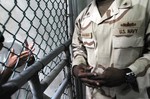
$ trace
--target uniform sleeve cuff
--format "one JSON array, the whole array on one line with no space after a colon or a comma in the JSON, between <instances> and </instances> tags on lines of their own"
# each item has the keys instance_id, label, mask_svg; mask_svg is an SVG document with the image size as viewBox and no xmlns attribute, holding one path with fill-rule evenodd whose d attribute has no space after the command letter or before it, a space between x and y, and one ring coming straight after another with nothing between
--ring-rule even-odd
<instances>
[{"instance_id":1,"label":"uniform sleeve cuff","mask_svg":"<svg viewBox=\"0 0 150 99\"><path fill-rule=\"evenodd\" d=\"M132 64L128 67L128 68L132 70L134 73L136 75L144 71L146 67L149 63L149 60L145 58L142 58L137 60Z\"/></svg>"},{"instance_id":2,"label":"uniform sleeve cuff","mask_svg":"<svg viewBox=\"0 0 150 99\"><path fill-rule=\"evenodd\" d=\"M72 66L78 65L82 63L86 65L87 64L85 58L81 56L78 56L74 59L73 60Z\"/></svg>"}]
</instances>

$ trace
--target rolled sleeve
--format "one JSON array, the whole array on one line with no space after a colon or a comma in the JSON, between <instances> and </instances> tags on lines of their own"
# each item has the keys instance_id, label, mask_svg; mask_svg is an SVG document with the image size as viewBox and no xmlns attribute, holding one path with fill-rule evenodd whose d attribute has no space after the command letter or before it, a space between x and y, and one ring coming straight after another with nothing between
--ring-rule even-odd
<instances>
[{"instance_id":1,"label":"rolled sleeve","mask_svg":"<svg viewBox=\"0 0 150 99\"><path fill-rule=\"evenodd\" d=\"M149 60L145 58L140 58L138 59L132 64L127 68L130 68L135 74L136 75L137 75L145 70L149 63Z\"/></svg>"}]
</instances>

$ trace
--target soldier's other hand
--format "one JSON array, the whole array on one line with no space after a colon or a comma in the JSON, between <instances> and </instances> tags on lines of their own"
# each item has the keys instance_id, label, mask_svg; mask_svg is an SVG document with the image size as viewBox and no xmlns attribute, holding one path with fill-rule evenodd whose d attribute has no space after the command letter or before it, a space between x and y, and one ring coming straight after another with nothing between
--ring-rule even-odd
<instances>
[{"instance_id":1,"label":"soldier's other hand","mask_svg":"<svg viewBox=\"0 0 150 99\"><path fill-rule=\"evenodd\" d=\"M97 82L97 87L103 87L101 86L109 87L113 87L118 86L124 83L125 83L125 71L121 69L119 69L112 67L110 67L106 69L102 74L98 74L97 76L91 78L92 80L96 80L97 81L96 84Z\"/></svg>"}]
</instances>

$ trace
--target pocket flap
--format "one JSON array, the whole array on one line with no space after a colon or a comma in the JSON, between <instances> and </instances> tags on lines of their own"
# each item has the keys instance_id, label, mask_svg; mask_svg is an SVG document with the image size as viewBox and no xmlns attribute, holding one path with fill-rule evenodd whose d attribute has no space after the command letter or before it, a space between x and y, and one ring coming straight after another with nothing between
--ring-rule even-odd
<instances>
[{"instance_id":1,"label":"pocket flap","mask_svg":"<svg viewBox=\"0 0 150 99\"><path fill-rule=\"evenodd\" d=\"M113 39L113 47L116 48L124 48L137 47L143 47L144 43L144 42L142 37L118 37L114 36Z\"/></svg>"}]
</instances>

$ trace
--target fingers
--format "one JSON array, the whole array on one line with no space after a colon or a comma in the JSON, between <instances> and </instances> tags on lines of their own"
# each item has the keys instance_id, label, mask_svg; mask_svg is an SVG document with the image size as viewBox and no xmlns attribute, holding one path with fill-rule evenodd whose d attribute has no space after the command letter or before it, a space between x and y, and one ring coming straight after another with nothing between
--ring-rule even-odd
<instances>
[{"instance_id":1,"label":"fingers","mask_svg":"<svg viewBox=\"0 0 150 99\"><path fill-rule=\"evenodd\" d=\"M79 76L79 78L86 86L93 87L101 87L105 85L106 85L107 81L107 78L106 80L105 75L101 74L99 74L99 75L95 73L85 72L83 73L79 73L78 78Z\"/></svg>"},{"instance_id":2,"label":"fingers","mask_svg":"<svg viewBox=\"0 0 150 99\"><path fill-rule=\"evenodd\" d=\"M97 73L95 77L94 75L91 79L96 80L107 80L107 77L103 74L98 74L97 76Z\"/></svg>"},{"instance_id":3,"label":"fingers","mask_svg":"<svg viewBox=\"0 0 150 99\"><path fill-rule=\"evenodd\" d=\"M11 47L11 52L14 53L14 49L12 48Z\"/></svg>"},{"instance_id":4,"label":"fingers","mask_svg":"<svg viewBox=\"0 0 150 99\"><path fill-rule=\"evenodd\" d=\"M32 52L36 49L32 47L35 45L34 44L32 43L28 45L28 49L32 51Z\"/></svg>"},{"instance_id":5,"label":"fingers","mask_svg":"<svg viewBox=\"0 0 150 99\"><path fill-rule=\"evenodd\" d=\"M97 86L98 82L97 82L94 80L93 80L86 78L81 78L81 81L87 85L90 86Z\"/></svg>"},{"instance_id":6,"label":"fingers","mask_svg":"<svg viewBox=\"0 0 150 99\"><path fill-rule=\"evenodd\" d=\"M86 77L89 78L96 76L96 73L85 72L83 73L79 73L78 76L80 78Z\"/></svg>"},{"instance_id":7,"label":"fingers","mask_svg":"<svg viewBox=\"0 0 150 99\"><path fill-rule=\"evenodd\" d=\"M17 65L19 67L26 63L27 59L28 59L30 54L29 53L31 52L27 51L23 51L19 56L19 61Z\"/></svg>"},{"instance_id":8,"label":"fingers","mask_svg":"<svg viewBox=\"0 0 150 99\"><path fill-rule=\"evenodd\" d=\"M29 55L29 51L23 51L19 56L20 59L25 58L27 58Z\"/></svg>"},{"instance_id":9,"label":"fingers","mask_svg":"<svg viewBox=\"0 0 150 99\"><path fill-rule=\"evenodd\" d=\"M9 54L8 61L7 65L10 67L14 66L16 63L17 63L17 66L21 66L22 65L26 62L29 57L30 60L30 56L32 58L33 57L33 53L32 52L36 49L32 47L35 45L33 43L29 44L26 40L25 43L26 50L20 53L22 54L18 55L14 53L15 52L14 48L11 49ZM17 62L17 60L19 60L18 63Z\"/></svg>"},{"instance_id":10,"label":"fingers","mask_svg":"<svg viewBox=\"0 0 150 99\"><path fill-rule=\"evenodd\" d=\"M28 47L28 43L26 39L25 42L25 46Z\"/></svg>"},{"instance_id":11,"label":"fingers","mask_svg":"<svg viewBox=\"0 0 150 99\"><path fill-rule=\"evenodd\" d=\"M13 56L14 55L14 51L13 47L10 51L9 58Z\"/></svg>"},{"instance_id":12,"label":"fingers","mask_svg":"<svg viewBox=\"0 0 150 99\"><path fill-rule=\"evenodd\" d=\"M34 43L29 44L26 39L25 42L26 50L30 50L32 53L35 49L34 47L33 49Z\"/></svg>"},{"instance_id":13,"label":"fingers","mask_svg":"<svg viewBox=\"0 0 150 99\"><path fill-rule=\"evenodd\" d=\"M31 49L33 48L33 43L29 44L28 48Z\"/></svg>"},{"instance_id":14,"label":"fingers","mask_svg":"<svg viewBox=\"0 0 150 99\"><path fill-rule=\"evenodd\" d=\"M23 61L27 61L28 57L30 61L33 57L33 56L30 52L29 50L25 50L27 51L23 51L19 56L19 59Z\"/></svg>"},{"instance_id":15,"label":"fingers","mask_svg":"<svg viewBox=\"0 0 150 99\"><path fill-rule=\"evenodd\" d=\"M85 66L84 68L86 72L90 72L93 68L94 67L89 66Z\"/></svg>"},{"instance_id":16,"label":"fingers","mask_svg":"<svg viewBox=\"0 0 150 99\"><path fill-rule=\"evenodd\" d=\"M32 48L31 52L33 52L35 49L36 48Z\"/></svg>"},{"instance_id":17,"label":"fingers","mask_svg":"<svg viewBox=\"0 0 150 99\"><path fill-rule=\"evenodd\" d=\"M24 51L17 57L22 58L28 57L30 52L28 51ZM13 57L15 55L14 50L12 47L9 57ZM16 54L16 56L17 56L17 55Z\"/></svg>"},{"instance_id":18,"label":"fingers","mask_svg":"<svg viewBox=\"0 0 150 99\"><path fill-rule=\"evenodd\" d=\"M35 48L33 48L33 44L29 45L29 46L27 50L28 50L32 53L31 54L34 52Z\"/></svg>"},{"instance_id":19,"label":"fingers","mask_svg":"<svg viewBox=\"0 0 150 99\"><path fill-rule=\"evenodd\" d=\"M17 59L17 55L14 53L14 49L12 48L9 54L9 57L7 61L8 61L6 65L8 66L6 67L14 67L16 63Z\"/></svg>"},{"instance_id":20,"label":"fingers","mask_svg":"<svg viewBox=\"0 0 150 99\"><path fill-rule=\"evenodd\" d=\"M107 83L103 80L94 80L86 78L81 78L81 80L86 86L93 87L101 87Z\"/></svg>"}]
</instances>

